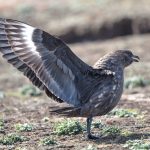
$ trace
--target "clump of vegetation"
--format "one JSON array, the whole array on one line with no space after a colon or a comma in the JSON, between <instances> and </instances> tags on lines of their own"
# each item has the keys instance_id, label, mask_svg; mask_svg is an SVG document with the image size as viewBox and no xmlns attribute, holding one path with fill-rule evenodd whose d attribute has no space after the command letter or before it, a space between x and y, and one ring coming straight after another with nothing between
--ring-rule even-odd
<instances>
[{"instance_id":1,"label":"clump of vegetation","mask_svg":"<svg viewBox=\"0 0 150 150\"><path fill-rule=\"evenodd\" d=\"M150 143L147 143L141 140L129 140L125 143L124 147L129 149L132 150L149 150L150 148Z\"/></svg>"},{"instance_id":2,"label":"clump of vegetation","mask_svg":"<svg viewBox=\"0 0 150 150\"><path fill-rule=\"evenodd\" d=\"M50 137L47 137L45 138L40 141L40 145L46 146L53 145L57 144L55 140L54 139Z\"/></svg>"},{"instance_id":3,"label":"clump of vegetation","mask_svg":"<svg viewBox=\"0 0 150 150\"><path fill-rule=\"evenodd\" d=\"M102 130L102 134L108 136L114 136L122 134L121 133L121 129L117 127L113 126L105 126Z\"/></svg>"},{"instance_id":4,"label":"clump of vegetation","mask_svg":"<svg viewBox=\"0 0 150 150\"><path fill-rule=\"evenodd\" d=\"M2 119L0 119L0 131L4 129L4 120Z\"/></svg>"},{"instance_id":5,"label":"clump of vegetation","mask_svg":"<svg viewBox=\"0 0 150 150\"><path fill-rule=\"evenodd\" d=\"M23 124L19 123L15 125L15 129L18 131L24 132L22 131L28 131L28 132L33 130L34 128L32 124L25 123Z\"/></svg>"},{"instance_id":6,"label":"clump of vegetation","mask_svg":"<svg viewBox=\"0 0 150 150\"><path fill-rule=\"evenodd\" d=\"M40 96L42 94L40 90L35 87L31 85L27 85L23 86L20 90L21 94L24 96Z\"/></svg>"},{"instance_id":7,"label":"clump of vegetation","mask_svg":"<svg viewBox=\"0 0 150 150\"><path fill-rule=\"evenodd\" d=\"M121 131L121 135L127 137L133 134L132 132L126 129Z\"/></svg>"},{"instance_id":8,"label":"clump of vegetation","mask_svg":"<svg viewBox=\"0 0 150 150\"><path fill-rule=\"evenodd\" d=\"M115 109L111 111L108 115L122 117L136 117L138 115L137 111L130 109Z\"/></svg>"},{"instance_id":9,"label":"clump of vegetation","mask_svg":"<svg viewBox=\"0 0 150 150\"><path fill-rule=\"evenodd\" d=\"M86 147L81 150L97 150L97 146L96 148L95 146L91 144Z\"/></svg>"},{"instance_id":10,"label":"clump of vegetation","mask_svg":"<svg viewBox=\"0 0 150 150\"><path fill-rule=\"evenodd\" d=\"M4 92L0 91L0 100L4 98L5 96Z\"/></svg>"},{"instance_id":11,"label":"clump of vegetation","mask_svg":"<svg viewBox=\"0 0 150 150\"><path fill-rule=\"evenodd\" d=\"M25 147L18 147L16 148L14 149L16 150L29 150Z\"/></svg>"},{"instance_id":12,"label":"clump of vegetation","mask_svg":"<svg viewBox=\"0 0 150 150\"><path fill-rule=\"evenodd\" d=\"M45 117L41 120L44 122L49 122L50 118L49 120L49 117Z\"/></svg>"},{"instance_id":13,"label":"clump of vegetation","mask_svg":"<svg viewBox=\"0 0 150 150\"><path fill-rule=\"evenodd\" d=\"M104 123L103 124L100 120L99 122L93 122L92 125L93 128L101 128L105 126Z\"/></svg>"},{"instance_id":14,"label":"clump of vegetation","mask_svg":"<svg viewBox=\"0 0 150 150\"><path fill-rule=\"evenodd\" d=\"M28 140L28 139L23 136L21 136L15 133L11 133L11 134L6 135L1 138L0 139L0 143L4 145L10 145L14 144L18 142L22 142Z\"/></svg>"},{"instance_id":15,"label":"clump of vegetation","mask_svg":"<svg viewBox=\"0 0 150 150\"><path fill-rule=\"evenodd\" d=\"M65 120L61 122L59 122L56 124L55 125L54 129L56 134L61 135L73 135L81 133L83 130L83 126L77 121L69 119L68 119L66 120Z\"/></svg>"},{"instance_id":16,"label":"clump of vegetation","mask_svg":"<svg viewBox=\"0 0 150 150\"><path fill-rule=\"evenodd\" d=\"M148 82L142 77L140 76L133 76L135 77L131 77L125 80L125 88L130 89L132 89L136 87L142 87L146 86Z\"/></svg>"},{"instance_id":17,"label":"clump of vegetation","mask_svg":"<svg viewBox=\"0 0 150 150\"><path fill-rule=\"evenodd\" d=\"M22 4L24 5L20 5L18 6L17 4L17 12L24 15L28 13L30 13L34 12L34 7L28 4Z\"/></svg>"}]
</instances>

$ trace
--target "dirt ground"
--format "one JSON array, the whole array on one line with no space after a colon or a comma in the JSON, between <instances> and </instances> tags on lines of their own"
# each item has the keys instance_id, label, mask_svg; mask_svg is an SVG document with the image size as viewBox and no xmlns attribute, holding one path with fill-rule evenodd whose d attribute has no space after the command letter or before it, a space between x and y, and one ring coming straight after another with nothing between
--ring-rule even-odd
<instances>
[{"instance_id":1,"label":"dirt ground","mask_svg":"<svg viewBox=\"0 0 150 150\"><path fill-rule=\"evenodd\" d=\"M43 93L41 96L34 97L30 96L23 96L18 94L21 87L30 84L28 80L20 73L5 61L0 54L0 91L4 92L4 97L0 99L0 118L4 119L4 129L0 133L1 137L10 133L16 133L14 125L18 123L29 123L33 124L35 128L30 132L16 132L28 138L28 141L18 142L12 145L6 145L0 144L0 149L32 150L37 149L42 150L49 149L72 150L84 149L85 150L92 145L93 149L88 149L91 150L99 149L106 150L125 150L129 148L124 148L125 143L129 140L142 140L145 142L150 142L150 85L143 87L138 87L131 89L125 89L121 100L117 106L117 108L128 109L132 109L138 111L138 117L128 117L122 118L114 116L113 117L103 116L94 118L94 122L101 121L108 125L117 126L122 130L130 132L132 134L124 135L123 134L116 136L103 136L98 140L87 140L85 131L76 135L63 135L59 136L54 133L53 127L55 123L64 119L64 118L52 115L49 108L58 104L54 102ZM30 23L47 29L47 31L53 30L52 32L69 41L69 45L73 52L88 64L93 65L100 57L109 52L118 49L130 49L141 58L140 63L136 63L125 70L125 79L134 76L142 76L146 81L150 80L150 35L148 32L145 34L136 34L130 33L125 36L120 36L116 35L112 38L108 36L107 40L96 36L94 40L89 40L87 37L88 34L82 33L82 42L73 39L79 37L77 34L72 34L72 30L71 22L74 26L74 29L80 29L80 31L88 29L87 23L91 27L89 19L92 15L98 17L98 7L102 11L103 9L103 16L109 10L105 9L105 2L97 6L93 14L91 10L87 11L90 5L86 6L86 10L83 9L83 3L80 8L75 2L70 4L65 0L66 4L66 8L69 14L64 11L66 9L60 9L61 10L57 15L55 14L49 16L52 20L52 23L45 23L50 13L56 12L52 10L48 13L45 5L55 1L46 1L42 4L38 0L35 8L37 12L42 11L46 11L46 14L41 14L39 21L36 17L33 19L28 15L33 15L32 11L28 14L26 9L16 0L14 3L4 2L0 4L3 17L20 19L24 21L27 19ZM119 18L123 18L125 14L124 10L128 10L134 3L135 5L132 14L129 10L128 16L131 18L137 18L137 16L148 16L139 12L139 15L135 13L139 9L139 4L132 2L126 1L126 4L120 14L116 14L120 17L113 18L107 14L104 18L109 19L109 23L114 22ZM40 140L49 136L54 138L57 144L49 146L43 146L39 144ZM79 22L81 23L80 19L87 17L87 22L80 27L77 22L70 21L72 16L77 18L79 16ZM116 10L113 6L114 0L107 0L111 7L111 12L118 10L118 5L120 4L115 3ZM96 22L92 25L96 28L98 24L101 28L105 22L105 19L99 23ZM92 130L94 134L101 135L101 129L95 128ZM63 11L64 20L68 28L68 31L62 24L62 13ZM150 14L146 6L146 1L143 1L144 6L142 6L145 10L146 14ZM78 120L85 125L85 118L74 118ZM54 26L58 23L59 17L61 18L60 28ZM60 7L57 2L55 5L55 9L59 10ZM48 122L42 121L45 116L49 118ZM91 30L89 36L94 34L95 30ZM22 6L15 9L12 5ZM71 41L68 40L70 36L71 34L73 35ZM28 6L30 9L30 1L27 1ZM16 10L13 15L10 12L14 10ZM58 18L54 18L53 15L59 16ZM18 12L22 15L17 15ZM97 5L93 4L91 5L95 6ZM86 40L84 42L84 36Z\"/></svg>"}]
</instances>

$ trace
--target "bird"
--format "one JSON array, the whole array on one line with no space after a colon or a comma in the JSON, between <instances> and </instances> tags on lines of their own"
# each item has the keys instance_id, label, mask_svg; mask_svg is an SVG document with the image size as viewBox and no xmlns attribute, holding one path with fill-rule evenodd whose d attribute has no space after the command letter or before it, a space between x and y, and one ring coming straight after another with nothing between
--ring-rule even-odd
<instances>
[{"instance_id":1,"label":"bird","mask_svg":"<svg viewBox=\"0 0 150 150\"><path fill-rule=\"evenodd\" d=\"M67 45L64 41L38 28L33 27L25 23L16 20L10 19L0 18L0 51L5 59L16 68L21 72L31 81L33 85L44 91L47 96L59 103L64 103L67 105L63 107L58 107L52 110L52 112L68 117L85 117L87 124L87 139L97 139L98 137L94 136L91 132L91 126L93 117L97 116L101 116L106 114L112 110L118 103L120 99L123 92L124 78L124 69L128 66L134 62L139 62L140 58L132 53L130 50L118 50L110 52L102 57L92 66L89 65L84 62L77 56L73 52Z\"/></svg>"}]
</instances>

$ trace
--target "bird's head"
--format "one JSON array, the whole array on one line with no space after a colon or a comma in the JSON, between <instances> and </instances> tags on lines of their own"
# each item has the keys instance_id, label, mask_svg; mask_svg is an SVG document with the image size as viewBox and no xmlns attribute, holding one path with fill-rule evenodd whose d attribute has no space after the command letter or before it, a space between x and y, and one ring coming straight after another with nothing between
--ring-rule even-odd
<instances>
[{"instance_id":1,"label":"bird's head","mask_svg":"<svg viewBox=\"0 0 150 150\"><path fill-rule=\"evenodd\" d=\"M113 52L112 52L105 55L96 62L93 67L98 69L99 68L104 68L106 67L112 70L113 70L113 67L117 68L115 67L119 65L120 65L124 68L128 66L134 62L139 62L140 58L138 56L134 55L133 54L130 50L118 50Z\"/></svg>"},{"instance_id":2,"label":"bird's head","mask_svg":"<svg viewBox=\"0 0 150 150\"><path fill-rule=\"evenodd\" d=\"M119 50L113 53L118 57L119 61L120 59L120 64L121 62L123 66L126 67L128 66L134 62L139 62L140 58L132 53L130 50Z\"/></svg>"}]
</instances>

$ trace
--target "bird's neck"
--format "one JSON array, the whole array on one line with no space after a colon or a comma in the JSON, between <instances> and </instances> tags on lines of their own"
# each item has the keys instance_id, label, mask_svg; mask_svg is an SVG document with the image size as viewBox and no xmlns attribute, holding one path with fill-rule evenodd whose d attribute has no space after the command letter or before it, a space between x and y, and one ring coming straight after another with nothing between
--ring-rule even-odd
<instances>
[{"instance_id":1,"label":"bird's neck","mask_svg":"<svg viewBox=\"0 0 150 150\"><path fill-rule=\"evenodd\" d=\"M121 84L120 85L121 90L123 88L124 80L124 67L121 65L122 64L116 61L112 61L111 59L101 60L101 59L96 62L96 63L93 67L94 69L103 70L101 69L108 70L109 70L113 72L114 73L115 73L114 77L115 81L116 81L120 82L117 84Z\"/></svg>"},{"instance_id":2,"label":"bird's neck","mask_svg":"<svg viewBox=\"0 0 150 150\"><path fill-rule=\"evenodd\" d=\"M110 59L108 59L104 57L104 58L99 59L94 65L93 68L96 69L105 69L109 70L113 72L118 72L123 73L124 68L120 62L114 59L108 58Z\"/></svg>"}]
</instances>

